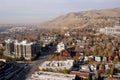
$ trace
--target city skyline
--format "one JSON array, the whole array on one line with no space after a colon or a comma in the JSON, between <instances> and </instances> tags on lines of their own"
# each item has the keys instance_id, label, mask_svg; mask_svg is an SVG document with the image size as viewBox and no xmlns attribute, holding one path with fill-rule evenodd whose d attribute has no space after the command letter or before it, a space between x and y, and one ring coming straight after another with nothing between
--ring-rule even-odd
<instances>
[{"instance_id":1,"label":"city skyline","mask_svg":"<svg viewBox=\"0 0 120 80\"><path fill-rule=\"evenodd\" d=\"M50 20L61 15L68 14L66 13L73 12L77 12L86 10L101 9L113 8L120 7L120 5L119 7L120 1L118 0L105 0L107 1L101 0L71 0L72 1L66 0L49 0L51 1L47 0L0 0L0 24L8 24L25 23L40 23L45 21Z\"/></svg>"}]
</instances>

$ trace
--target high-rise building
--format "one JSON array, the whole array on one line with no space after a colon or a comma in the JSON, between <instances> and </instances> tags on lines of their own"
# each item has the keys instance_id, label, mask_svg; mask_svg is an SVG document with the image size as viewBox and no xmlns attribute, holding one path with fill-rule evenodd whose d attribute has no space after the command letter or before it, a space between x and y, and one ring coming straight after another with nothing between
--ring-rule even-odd
<instances>
[{"instance_id":1,"label":"high-rise building","mask_svg":"<svg viewBox=\"0 0 120 80\"><path fill-rule=\"evenodd\" d=\"M5 48L5 54L11 56L12 56L12 55L14 52L14 43L17 41L9 39L7 40L5 40L6 45Z\"/></svg>"},{"instance_id":2,"label":"high-rise building","mask_svg":"<svg viewBox=\"0 0 120 80\"><path fill-rule=\"evenodd\" d=\"M25 40L21 42L15 41L10 44L8 43L6 43L6 51L7 55L10 55L12 51L12 55L13 53L14 57L19 58L24 57L22 58L29 59L36 57L38 55L40 55L41 50L40 46L41 45L35 42L31 42L29 43ZM9 45L9 46L8 47L8 45Z\"/></svg>"}]
</instances>

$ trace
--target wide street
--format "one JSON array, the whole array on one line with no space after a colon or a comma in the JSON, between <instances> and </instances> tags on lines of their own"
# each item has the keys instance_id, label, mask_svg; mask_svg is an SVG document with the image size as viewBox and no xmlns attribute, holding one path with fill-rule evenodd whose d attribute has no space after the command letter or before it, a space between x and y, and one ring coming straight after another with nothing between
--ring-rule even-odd
<instances>
[{"instance_id":1,"label":"wide street","mask_svg":"<svg viewBox=\"0 0 120 80\"><path fill-rule=\"evenodd\" d=\"M39 70L39 68L38 68L40 64L47 60L49 58L50 54L54 52L55 50L55 45L54 47L49 50L50 51L42 52L42 54L37 60L30 62L28 62L28 64L25 70L25 75L21 77L25 77L21 80L23 80L31 76L35 71Z\"/></svg>"}]
</instances>

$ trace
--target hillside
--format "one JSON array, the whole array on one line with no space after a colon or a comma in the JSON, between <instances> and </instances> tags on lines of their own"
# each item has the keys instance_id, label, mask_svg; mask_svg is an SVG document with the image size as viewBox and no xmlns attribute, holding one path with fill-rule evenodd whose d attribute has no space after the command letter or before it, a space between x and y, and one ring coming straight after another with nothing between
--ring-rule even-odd
<instances>
[{"instance_id":1,"label":"hillside","mask_svg":"<svg viewBox=\"0 0 120 80\"><path fill-rule=\"evenodd\" d=\"M119 16L120 18L120 8L113 8L115 9L111 9L97 10L86 11L76 12L68 13L68 14L58 17L50 21L43 23L38 26L41 28L55 28L60 29L58 28L66 29L70 28L73 29L77 28L90 27L98 27L113 26L115 22L115 21Z\"/></svg>"}]
</instances>

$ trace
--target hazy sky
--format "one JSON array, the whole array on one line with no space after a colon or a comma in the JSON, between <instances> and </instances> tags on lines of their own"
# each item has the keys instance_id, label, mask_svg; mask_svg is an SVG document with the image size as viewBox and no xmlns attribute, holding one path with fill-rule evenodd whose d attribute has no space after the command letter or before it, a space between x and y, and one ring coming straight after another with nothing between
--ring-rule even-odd
<instances>
[{"instance_id":1,"label":"hazy sky","mask_svg":"<svg viewBox=\"0 0 120 80\"><path fill-rule=\"evenodd\" d=\"M71 12L78 12L82 10L100 9L109 8L111 8L120 7L120 0L0 0L0 24L11 23L38 23L43 22L47 20L49 20L61 15Z\"/></svg>"}]
</instances>

